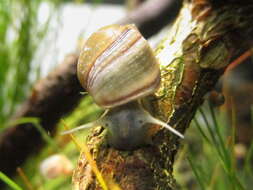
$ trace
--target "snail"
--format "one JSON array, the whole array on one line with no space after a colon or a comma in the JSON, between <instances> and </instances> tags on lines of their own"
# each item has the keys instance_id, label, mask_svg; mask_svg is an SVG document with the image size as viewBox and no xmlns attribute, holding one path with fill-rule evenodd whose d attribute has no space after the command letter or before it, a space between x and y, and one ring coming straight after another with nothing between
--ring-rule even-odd
<instances>
[{"instance_id":1,"label":"snail","mask_svg":"<svg viewBox=\"0 0 253 190\"><path fill-rule=\"evenodd\" d=\"M161 81L159 63L147 41L142 36L135 25L130 24L128 25L110 25L102 28L92 34L85 44L82 50L78 61L77 72L78 78L81 84L93 98L95 103L106 110L104 114L97 120L68 131L64 133L70 133L82 129L100 125L108 130L107 138L110 145L115 148L129 150L137 148L146 143L149 128L154 124L162 126L168 129L183 139L183 135L162 121L153 117L148 111L144 109L141 103L141 99L155 93L158 89Z\"/></svg>"},{"instance_id":2,"label":"snail","mask_svg":"<svg viewBox=\"0 0 253 190\"><path fill-rule=\"evenodd\" d=\"M65 175L71 175L73 171L73 165L72 163L65 155L61 154L55 154L50 156L41 162L40 167L40 171L41 175L48 179L52 179Z\"/></svg>"}]
</instances>

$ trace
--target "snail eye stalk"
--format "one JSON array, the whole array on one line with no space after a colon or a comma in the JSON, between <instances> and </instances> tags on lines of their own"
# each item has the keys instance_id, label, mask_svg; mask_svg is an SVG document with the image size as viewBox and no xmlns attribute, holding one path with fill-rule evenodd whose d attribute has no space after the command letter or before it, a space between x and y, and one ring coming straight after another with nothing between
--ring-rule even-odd
<instances>
[{"instance_id":1,"label":"snail eye stalk","mask_svg":"<svg viewBox=\"0 0 253 190\"><path fill-rule=\"evenodd\" d=\"M68 130L61 133L61 135L65 135L68 134L73 133L80 130L94 127L99 125L99 122L98 121L94 121L89 123L88 123L77 127L73 129Z\"/></svg>"},{"instance_id":2,"label":"snail eye stalk","mask_svg":"<svg viewBox=\"0 0 253 190\"><path fill-rule=\"evenodd\" d=\"M181 138L184 139L184 135L183 135L175 129L166 123L160 120L153 117L149 114L147 115L150 115L145 118L145 122L150 123L156 124L162 126L170 131Z\"/></svg>"}]
</instances>

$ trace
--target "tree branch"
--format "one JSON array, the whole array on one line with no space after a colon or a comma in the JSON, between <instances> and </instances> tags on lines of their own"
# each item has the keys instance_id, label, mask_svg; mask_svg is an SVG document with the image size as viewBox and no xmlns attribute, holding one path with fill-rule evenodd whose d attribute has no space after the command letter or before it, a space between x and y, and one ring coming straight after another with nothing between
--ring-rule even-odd
<instances>
[{"instance_id":1,"label":"tree branch","mask_svg":"<svg viewBox=\"0 0 253 190\"><path fill-rule=\"evenodd\" d=\"M187 129L198 107L202 104L204 95L213 88L217 81L228 65L232 57L236 56L240 49L247 47L247 39L252 38L253 30L251 26L253 18L252 7L253 9L253 2L249 1L242 3L238 0L229 1L201 0L186 0L179 16L170 33L157 48L156 53L161 65L162 75L162 84L159 90L156 94L157 100L149 102L153 108L152 110L154 114L164 120L169 120L169 123L182 133ZM97 127L86 141L88 145L95 161L106 179L111 178L123 189L133 190L176 189L176 185L173 175L173 167L174 159L179 147L178 137L162 129L152 135L152 145L131 152L115 150L107 145L103 128ZM85 158L85 154L81 154L78 164L73 177L73 182L75 189L90 190L96 190L101 189L92 173L90 167Z\"/></svg>"},{"instance_id":2,"label":"tree branch","mask_svg":"<svg viewBox=\"0 0 253 190\"><path fill-rule=\"evenodd\" d=\"M128 13L125 18L124 18L117 22L119 24L124 24L135 23L135 24L139 29L145 38L147 38L155 34L164 27L174 20L178 13L180 9L182 2L182 0L149 0L144 3L136 9Z\"/></svg>"}]
</instances>

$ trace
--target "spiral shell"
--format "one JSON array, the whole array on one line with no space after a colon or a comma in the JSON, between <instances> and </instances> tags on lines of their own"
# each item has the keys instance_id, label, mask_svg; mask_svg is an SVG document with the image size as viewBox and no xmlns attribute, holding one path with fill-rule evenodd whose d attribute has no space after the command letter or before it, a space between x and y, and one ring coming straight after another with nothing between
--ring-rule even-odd
<instances>
[{"instance_id":1,"label":"spiral shell","mask_svg":"<svg viewBox=\"0 0 253 190\"><path fill-rule=\"evenodd\" d=\"M98 105L104 108L109 108L121 105L148 95L154 93L160 85L160 72L159 65L148 43L142 36L136 27L132 24L123 26L117 25L112 25L104 27L92 34L81 51L77 69L78 69L78 77L82 85L90 94Z\"/></svg>"},{"instance_id":2,"label":"spiral shell","mask_svg":"<svg viewBox=\"0 0 253 190\"><path fill-rule=\"evenodd\" d=\"M40 173L46 178L51 179L59 177L63 175L71 175L73 171L73 165L71 162L65 155L61 154L55 154L50 156L44 160L42 162L40 165Z\"/></svg>"}]
</instances>

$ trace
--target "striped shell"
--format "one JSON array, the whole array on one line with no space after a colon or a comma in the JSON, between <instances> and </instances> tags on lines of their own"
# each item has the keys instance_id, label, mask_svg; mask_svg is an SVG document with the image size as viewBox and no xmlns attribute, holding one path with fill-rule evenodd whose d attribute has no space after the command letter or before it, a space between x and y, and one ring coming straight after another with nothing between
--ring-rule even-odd
<instances>
[{"instance_id":1,"label":"striped shell","mask_svg":"<svg viewBox=\"0 0 253 190\"><path fill-rule=\"evenodd\" d=\"M121 105L148 95L154 93L160 85L160 72L159 65L148 43L142 36L135 25L126 25L122 26L116 25L111 25L102 28L92 34L85 44L81 52L77 68L79 80L84 88L88 91L98 105L104 108L109 108Z\"/></svg>"}]
</instances>

